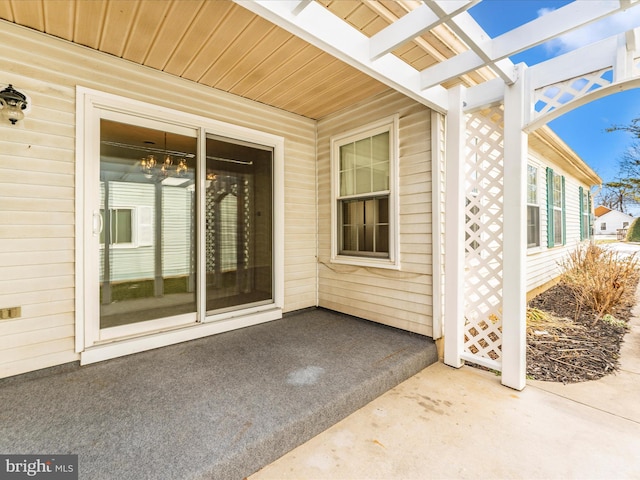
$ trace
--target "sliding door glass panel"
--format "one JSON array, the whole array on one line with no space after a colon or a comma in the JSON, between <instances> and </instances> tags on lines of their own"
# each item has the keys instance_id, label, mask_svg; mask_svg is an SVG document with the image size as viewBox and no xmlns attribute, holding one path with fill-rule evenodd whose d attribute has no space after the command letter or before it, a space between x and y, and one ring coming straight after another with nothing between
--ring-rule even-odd
<instances>
[{"instance_id":1,"label":"sliding door glass panel","mask_svg":"<svg viewBox=\"0 0 640 480\"><path fill-rule=\"evenodd\" d=\"M208 136L206 142L205 240L206 244L205 260L206 276L206 309L209 314L273 302L273 149L214 136Z\"/></svg>"},{"instance_id":2,"label":"sliding door glass panel","mask_svg":"<svg viewBox=\"0 0 640 480\"><path fill-rule=\"evenodd\" d=\"M195 177L197 142L194 130L194 137L102 119L100 126L100 214L101 218L100 251L100 328L108 328L179 315L196 311L195 277L196 269Z\"/></svg>"}]
</instances>

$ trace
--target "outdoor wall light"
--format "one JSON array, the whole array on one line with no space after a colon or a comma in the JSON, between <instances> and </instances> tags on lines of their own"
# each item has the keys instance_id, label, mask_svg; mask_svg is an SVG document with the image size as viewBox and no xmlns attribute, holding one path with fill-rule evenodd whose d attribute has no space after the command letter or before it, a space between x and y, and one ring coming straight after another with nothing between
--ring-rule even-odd
<instances>
[{"instance_id":1,"label":"outdoor wall light","mask_svg":"<svg viewBox=\"0 0 640 480\"><path fill-rule=\"evenodd\" d=\"M24 118L24 110L26 109L28 104L26 96L13 88L10 83L9 86L0 92L0 113L3 119L8 120L13 125Z\"/></svg>"}]
</instances>

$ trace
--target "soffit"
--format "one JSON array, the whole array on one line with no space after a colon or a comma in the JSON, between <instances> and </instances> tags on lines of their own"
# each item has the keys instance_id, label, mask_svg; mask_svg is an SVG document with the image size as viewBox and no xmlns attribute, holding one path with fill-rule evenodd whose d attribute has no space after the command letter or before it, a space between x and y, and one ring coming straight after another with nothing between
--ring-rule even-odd
<instances>
[{"instance_id":1,"label":"soffit","mask_svg":"<svg viewBox=\"0 0 640 480\"><path fill-rule=\"evenodd\" d=\"M389 89L389 87L230 1L188 0L109 0L0 0L0 18L106 53L218 89L311 118L317 119Z\"/></svg>"},{"instance_id":2,"label":"soffit","mask_svg":"<svg viewBox=\"0 0 640 480\"><path fill-rule=\"evenodd\" d=\"M389 90L388 86L246 9L230 0L0 0L0 18L109 54L205 85L314 119L318 119L380 93ZM411 0L319 0L318 3L369 37L377 33L419 6L422 2ZM447 59L468 48L444 25L438 26L395 49L392 53L418 71ZM460 83L470 86L494 76L486 67L443 83L445 89Z\"/></svg>"}]
</instances>

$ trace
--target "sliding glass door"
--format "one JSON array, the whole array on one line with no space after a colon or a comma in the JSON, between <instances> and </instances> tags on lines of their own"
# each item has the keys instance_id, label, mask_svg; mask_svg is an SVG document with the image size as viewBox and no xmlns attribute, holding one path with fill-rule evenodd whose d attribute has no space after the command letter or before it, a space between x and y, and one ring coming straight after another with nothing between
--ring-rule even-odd
<instances>
[{"instance_id":1,"label":"sliding glass door","mask_svg":"<svg viewBox=\"0 0 640 480\"><path fill-rule=\"evenodd\" d=\"M205 224L206 312L210 314L273 302L273 149L208 134L206 141Z\"/></svg>"},{"instance_id":2,"label":"sliding glass door","mask_svg":"<svg viewBox=\"0 0 640 480\"><path fill-rule=\"evenodd\" d=\"M144 336L209 323L208 331L222 331L279 317L282 302L280 289L282 268L276 270L276 258L281 258L281 249L275 249L275 232L282 229L278 222L282 215L274 207L282 195L276 195L275 147L252 142L253 137L244 130L238 132L242 139L234 138L235 128L226 128L227 135L210 133L216 129L188 122L172 123L157 116L136 115L103 107L94 109L97 115L87 122L87 146L84 172L85 252L78 257L85 260L85 325L83 335L85 347Z\"/></svg>"},{"instance_id":3,"label":"sliding glass door","mask_svg":"<svg viewBox=\"0 0 640 480\"><path fill-rule=\"evenodd\" d=\"M196 210L197 130L171 127L157 128L104 119L100 119L100 138L99 201L99 269L100 329L108 329L166 318L175 318L176 322L195 321L196 303ZM137 331L120 329L122 334ZM155 328L148 323L145 328Z\"/></svg>"}]
</instances>

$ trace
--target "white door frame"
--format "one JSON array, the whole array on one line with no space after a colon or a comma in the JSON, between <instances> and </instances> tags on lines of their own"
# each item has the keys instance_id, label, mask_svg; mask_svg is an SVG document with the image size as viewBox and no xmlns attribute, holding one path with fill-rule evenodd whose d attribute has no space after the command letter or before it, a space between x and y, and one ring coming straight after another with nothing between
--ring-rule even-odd
<instances>
[{"instance_id":1,"label":"white door frame","mask_svg":"<svg viewBox=\"0 0 640 480\"><path fill-rule=\"evenodd\" d=\"M284 139L278 136L223 122L82 87L77 87L76 100L76 332L76 351L81 354L81 363L85 364L103 360L281 318L284 301ZM123 336L117 342L115 338L102 338L99 326L99 296L97 286L93 285L99 277L98 263L95 259L100 241L94 233L98 220L93 213L100 208L96 203L95 186L99 177L99 142L94 140L99 137L100 118L117 118L134 117L142 124L184 132L195 132L199 137L199 158L204 159L206 134L213 134L273 148L273 256L274 302L207 317L203 292L204 266L204 224L205 212L201 201L197 201L198 246L197 316L190 314L154 321L152 334L139 331L147 325L134 326L114 333ZM196 180L200 191L204 191L205 179L204 170L199 168L200 174Z\"/></svg>"}]
</instances>

